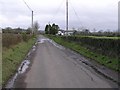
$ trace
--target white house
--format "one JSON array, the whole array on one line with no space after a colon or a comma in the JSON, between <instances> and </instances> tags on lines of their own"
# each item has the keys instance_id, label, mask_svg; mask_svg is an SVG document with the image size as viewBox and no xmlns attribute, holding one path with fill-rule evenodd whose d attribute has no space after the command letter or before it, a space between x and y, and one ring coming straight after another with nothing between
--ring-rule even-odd
<instances>
[{"instance_id":1,"label":"white house","mask_svg":"<svg viewBox=\"0 0 120 90\"><path fill-rule=\"evenodd\" d=\"M64 34L65 35L73 35L74 31L75 30L67 30L69 31L65 31Z\"/></svg>"},{"instance_id":2,"label":"white house","mask_svg":"<svg viewBox=\"0 0 120 90\"><path fill-rule=\"evenodd\" d=\"M62 35L63 36L65 31L63 30L58 30L58 33L55 35Z\"/></svg>"},{"instance_id":3,"label":"white house","mask_svg":"<svg viewBox=\"0 0 120 90\"><path fill-rule=\"evenodd\" d=\"M55 35L63 35L61 36L66 35L73 35L74 31L75 30L67 30L69 31L62 30L58 30L58 33Z\"/></svg>"}]
</instances>

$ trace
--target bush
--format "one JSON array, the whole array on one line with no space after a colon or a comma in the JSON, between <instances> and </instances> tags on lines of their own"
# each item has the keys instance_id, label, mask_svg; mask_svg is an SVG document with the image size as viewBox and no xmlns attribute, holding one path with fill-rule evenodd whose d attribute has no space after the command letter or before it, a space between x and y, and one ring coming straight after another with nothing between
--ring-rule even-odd
<instances>
[{"instance_id":1,"label":"bush","mask_svg":"<svg viewBox=\"0 0 120 90\"><path fill-rule=\"evenodd\" d=\"M3 33L2 36L2 46L6 48L10 48L10 47L19 43L23 41L25 41L25 42L29 40L32 36L33 35L28 34L28 35L24 33L25 34L17 34L7 33Z\"/></svg>"},{"instance_id":2,"label":"bush","mask_svg":"<svg viewBox=\"0 0 120 90\"><path fill-rule=\"evenodd\" d=\"M96 52L101 53L108 56L112 57L116 57L120 56L120 48L119 50L120 46L120 40L119 39L115 39L103 38L99 38L87 37L73 36L68 36L67 39L64 35L63 37L60 38L64 38L62 39L66 40L70 42L73 41L71 42L76 42L82 45L83 45L88 48Z\"/></svg>"},{"instance_id":3,"label":"bush","mask_svg":"<svg viewBox=\"0 0 120 90\"><path fill-rule=\"evenodd\" d=\"M23 41L26 41L24 42L28 41L28 39L26 33L22 33L22 37Z\"/></svg>"}]
</instances>

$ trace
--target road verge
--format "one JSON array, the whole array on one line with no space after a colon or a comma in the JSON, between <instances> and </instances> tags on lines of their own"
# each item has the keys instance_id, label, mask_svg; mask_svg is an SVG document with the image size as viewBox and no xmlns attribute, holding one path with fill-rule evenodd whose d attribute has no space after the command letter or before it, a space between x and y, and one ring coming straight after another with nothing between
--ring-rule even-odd
<instances>
[{"instance_id":1,"label":"road verge","mask_svg":"<svg viewBox=\"0 0 120 90\"><path fill-rule=\"evenodd\" d=\"M32 38L30 39L26 42L20 42L20 43L5 51L3 51L2 56L3 56L2 61L2 82L3 88L4 86L10 78L14 75L18 68L20 64L23 60L27 54L34 44L36 40L36 38Z\"/></svg>"}]
</instances>

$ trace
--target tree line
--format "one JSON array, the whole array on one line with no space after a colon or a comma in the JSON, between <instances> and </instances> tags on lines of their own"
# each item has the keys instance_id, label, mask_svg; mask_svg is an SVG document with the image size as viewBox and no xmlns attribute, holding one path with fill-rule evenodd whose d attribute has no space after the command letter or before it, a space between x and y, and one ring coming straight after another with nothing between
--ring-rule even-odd
<instances>
[{"instance_id":1,"label":"tree line","mask_svg":"<svg viewBox=\"0 0 120 90\"><path fill-rule=\"evenodd\" d=\"M112 36L120 36L120 32L116 31L113 32L109 31L104 31L92 32L88 29L84 29L81 31L74 30L73 35L80 35L93 36L109 36L107 37Z\"/></svg>"},{"instance_id":2,"label":"tree line","mask_svg":"<svg viewBox=\"0 0 120 90\"><path fill-rule=\"evenodd\" d=\"M29 27L26 29L21 28L19 27L17 28L7 27L3 29L2 28L2 33L6 33L19 34L25 33L28 34L37 34L38 32L38 30L40 27L37 21L35 23L34 21L33 28ZM32 32L32 30L33 30L33 31Z\"/></svg>"}]
</instances>

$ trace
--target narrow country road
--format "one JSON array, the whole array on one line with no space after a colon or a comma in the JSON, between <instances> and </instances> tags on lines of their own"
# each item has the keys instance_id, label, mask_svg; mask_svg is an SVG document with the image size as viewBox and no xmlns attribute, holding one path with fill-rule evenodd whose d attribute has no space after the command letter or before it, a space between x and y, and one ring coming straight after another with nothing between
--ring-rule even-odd
<instances>
[{"instance_id":1,"label":"narrow country road","mask_svg":"<svg viewBox=\"0 0 120 90\"><path fill-rule=\"evenodd\" d=\"M73 53L67 51L63 48L62 47L58 47L51 43L51 42L47 40L45 41L40 41L37 47L36 53L33 59L32 60L32 64L29 69L25 74L20 76L16 81L15 86L15 88L21 87L26 88L109 88L113 87L111 83L106 79L98 74L93 70L86 65L82 65L84 64L79 62L79 63L75 61L71 53ZM41 36L40 35L39 40L45 39L45 37Z\"/></svg>"}]
</instances>

